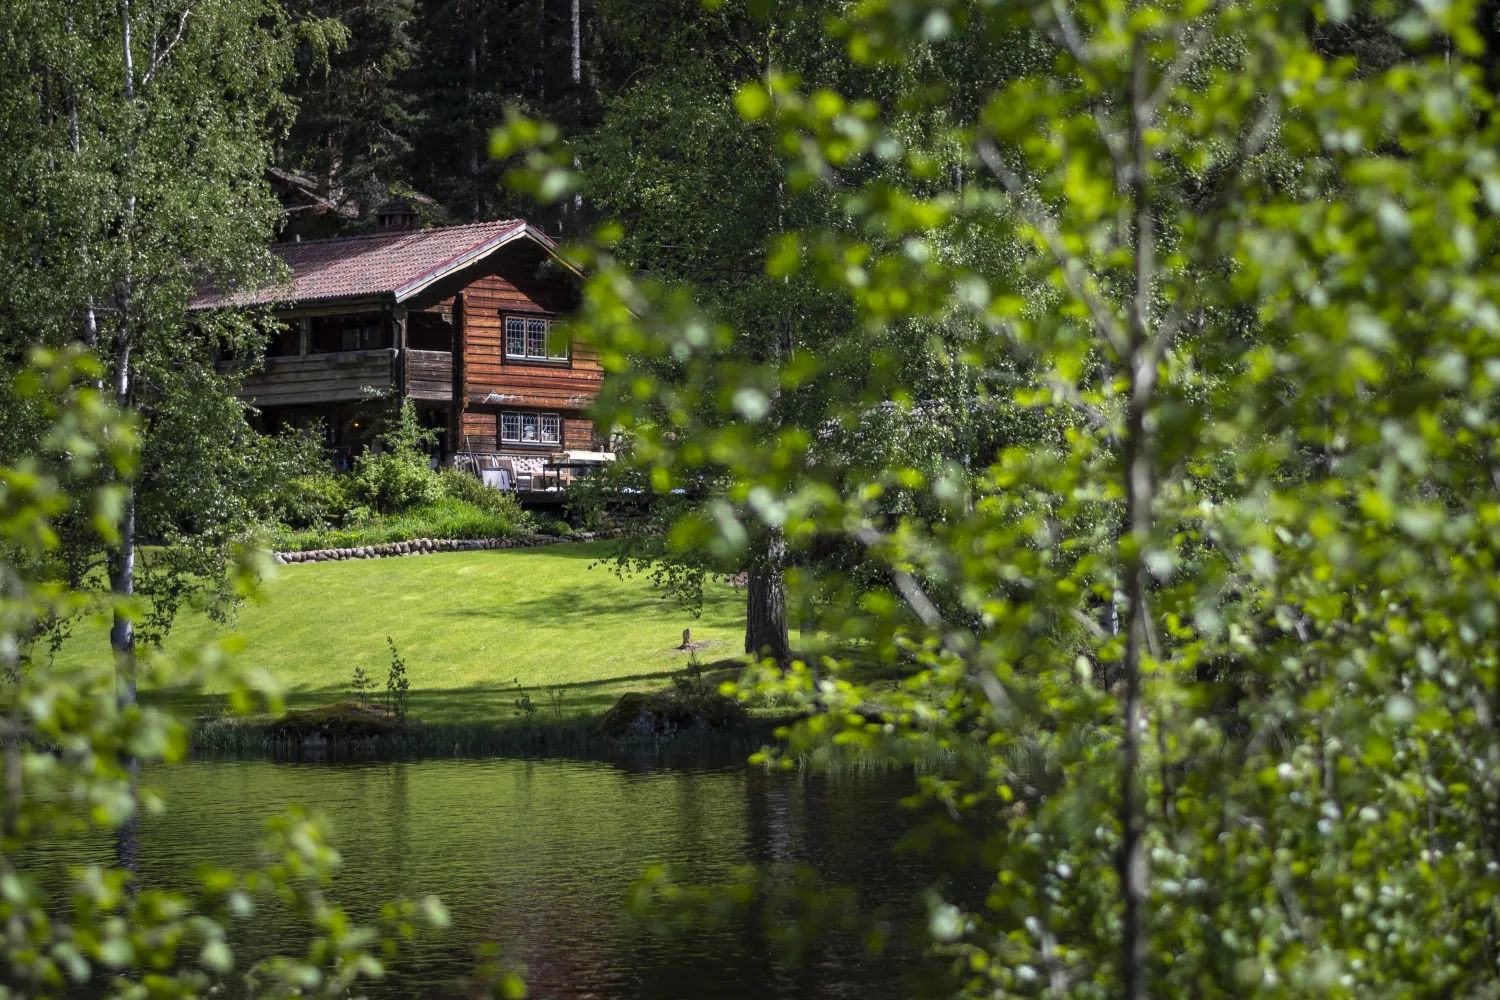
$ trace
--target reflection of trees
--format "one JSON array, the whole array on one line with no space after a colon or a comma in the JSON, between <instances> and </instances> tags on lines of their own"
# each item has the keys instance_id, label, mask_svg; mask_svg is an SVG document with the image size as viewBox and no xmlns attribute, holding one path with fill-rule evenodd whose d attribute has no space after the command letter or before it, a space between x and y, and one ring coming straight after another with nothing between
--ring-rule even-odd
<instances>
[{"instance_id":1,"label":"reflection of trees","mask_svg":"<svg viewBox=\"0 0 1500 1000\"><path fill-rule=\"evenodd\" d=\"M745 785L747 798L747 845L751 863L765 871L793 863L793 827L789 792L794 782L805 783L799 779L772 780L765 772L750 771ZM768 931L769 915L765 896L757 896L751 906L745 931L747 950L754 958L759 978L768 985L774 984L776 993L786 995L790 984L776 960Z\"/></svg>"},{"instance_id":2,"label":"reflection of trees","mask_svg":"<svg viewBox=\"0 0 1500 1000\"><path fill-rule=\"evenodd\" d=\"M672 998L719 993L725 949L693 950L655 940L626 919L623 908L627 887L649 863L665 863L720 877L743 858L740 774L656 768L641 760L628 767L543 760L520 766L506 819L505 856L528 870L523 889L513 898L497 900L486 916L485 939L514 946L525 964L532 995Z\"/></svg>"},{"instance_id":3,"label":"reflection of trees","mask_svg":"<svg viewBox=\"0 0 1500 1000\"><path fill-rule=\"evenodd\" d=\"M888 783L804 778L744 769L697 770L558 761L489 760L348 764L201 763L148 771L142 783L160 789L174 806L170 823L143 822L140 861L144 881L155 886L205 860L241 868L254 862L262 818L298 800L327 814L344 861L329 895L362 921L374 917L378 899L438 892L454 914L454 927L443 939L425 942L371 993L384 997L445 994L473 969L476 952L487 941L513 946L528 967L532 996L592 996L617 1000L838 996L843 986L873 998L896 990L872 971L858 939L835 936L796 969L778 969L764 921L751 919L675 942L659 941L623 917L626 889L649 862L669 862L688 882L716 883L738 864L815 863L831 881L859 882L895 836L887 806L897 792ZM231 933L234 947L245 958L300 947L302 929L269 900ZM89 849L107 858L114 845L102 841Z\"/></svg>"},{"instance_id":4,"label":"reflection of trees","mask_svg":"<svg viewBox=\"0 0 1500 1000\"><path fill-rule=\"evenodd\" d=\"M747 783L747 813L751 854L782 894L773 913L762 899L748 926L769 982L785 996L905 996L920 955L903 941L904 929L922 921L921 895L934 873L924 864L894 851L908 827L908 817L890 804L913 791L910 775L892 772L874 775L786 775L752 772ZM822 920L811 920L791 947L778 947L767 928L784 931L819 906L828 908ZM891 930L895 936L884 953L871 954L865 933L876 924Z\"/></svg>"}]
</instances>

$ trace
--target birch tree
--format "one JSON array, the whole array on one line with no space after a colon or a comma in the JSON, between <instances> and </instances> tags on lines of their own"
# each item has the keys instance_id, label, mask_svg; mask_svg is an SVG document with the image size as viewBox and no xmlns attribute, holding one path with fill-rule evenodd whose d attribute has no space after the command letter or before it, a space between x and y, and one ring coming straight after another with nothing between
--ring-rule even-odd
<instances>
[{"instance_id":1,"label":"birch tree","mask_svg":"<svg viewBox=\"0 0 1500 1000\"><path fill-rule=\"evenodd\" d=\"M27 345L83 342L105 362L104 384L121 410L141 416L142 460L122 496L118 540L102 553L86 525L66 535L78 543L53 554L74 586L87 586L101 567L116 601L111 643L119 663L121 701L134 701L133 660L143 620L146 640L159 640L179 605L204 585L223 598L232 537L251 521L245 486L257 479L250 467L259 446L234 395L234 383L214 368L217 349L248 350L258 339L254 317L189 314L189 301L204 283L257 284L275 278L275 263L267 249L280 214L262 179L271 139L287 122L292 108L281 91L298 39L326 46L338 38L323 22L292 24L276 4L144 0L16 4L5 8L0 77L4 106L0 129L14 155L1 167L6 205L0 239L13 269L4 287L0 331L11 363L24 359ZM141 542L159 543L151 560L141 563Z\"/></svg>"}]
</instances>

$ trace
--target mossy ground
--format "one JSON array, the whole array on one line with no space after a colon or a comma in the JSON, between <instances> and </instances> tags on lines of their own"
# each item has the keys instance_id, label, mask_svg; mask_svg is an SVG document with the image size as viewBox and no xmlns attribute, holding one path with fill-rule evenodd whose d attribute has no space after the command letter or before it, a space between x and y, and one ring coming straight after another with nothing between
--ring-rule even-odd
<instances>
[{"instance_id":1,"label":"mossy ground","mask_svg":"<svg viewBox=\"0 0 1500 1000\"><path fill-rule=\"evenodd\" d=\"M745 594L727 585L710 585L701 617L694 618L639 577L620 579L603 560L612 543L596 542L538 548L455 553L284 566L265 586L261 600L243 607L229 630L196 613L183 614L167 643L168 651L234 632L244 638L243 663L268 669L286 684L289 708L308 708L348 700L356 665L372 678L381 698L390 657L385 637L391 636L405 661L411 686L409 714L428 723L524 723L514 704L523 690L530 698L536 722L600 716L625 692L666 688L689 666L689 655L675 650L686 627L696 641L713 643L695 654L704 664L730 657L742 648ZM79 627L59 655L64 658L107 656L107 638L102 626ZM212 692L181 708L203 715L216 710Z\"/></svg>"}]
</instances>

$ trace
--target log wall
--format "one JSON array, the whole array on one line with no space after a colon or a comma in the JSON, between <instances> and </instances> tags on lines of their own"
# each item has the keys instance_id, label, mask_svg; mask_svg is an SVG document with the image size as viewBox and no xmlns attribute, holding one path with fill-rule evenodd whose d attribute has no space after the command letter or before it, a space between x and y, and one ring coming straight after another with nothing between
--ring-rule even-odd
<instances>
[{"instance_id":1,"label":"log wall","mask_svg":"<svg viewBox=\"0 0 1500 1000\"><path fill-rule=\"evenodd\" d=\"M579 450L584 451L593 450L594 425L591 420L584 418L563 418L563 447L568 450Z\"/></svg>"},{"instance_id":2,"label":"log wall","mask_svg":"<svg viewBox=\"0 0 1500 1000\"><path fill-rule=\"evenodd\" d=\"M488 275L466 288L464 379L464 398L471 405L577 411L591 404L598 394L604 375L596 353L575 343L569 362L521 361L504 357L504 317L508 315L566 315L575 309L576 293L571 281L560 276L527 279L513 273Z\"/></svg>"},{"instance_id":3,"label":"log wall","mask_svg":"<svg viewBox=\"0 0 1500 1000\"><path fill-rule=\"evenodd\" d=\"M459 450L485 452L497 452L498 435L497 410L470 410L463 411L461 422L461 430L459 442Z\"/></svg>"},{"instance_id":4,"label":"log wall","mask_svg":"<svg viewBox=\"0 0 1500 1000\"><path fill-rule=\"evenodd\" d=\"M407 367L408 394L414 399L445 402L451 401L453 389L453 355L451 351L408 350L406 355Z\"/></svg>"}]
</instances>

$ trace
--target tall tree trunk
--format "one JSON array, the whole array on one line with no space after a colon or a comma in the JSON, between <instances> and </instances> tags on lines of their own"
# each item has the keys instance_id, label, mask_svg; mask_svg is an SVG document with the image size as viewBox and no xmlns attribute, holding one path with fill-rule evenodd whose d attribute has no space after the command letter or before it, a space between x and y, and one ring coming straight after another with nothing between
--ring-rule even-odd
<instances>
[{"instance_id":1,"label":"tall tree trunk","mask_svg":"<svg viewBox=\"0 0 1500 1000\"><path fill-rule=\"evenodd\" d=\"M547 10L548 0L533 0L531 11L533 44L531 54L531 68L530 77L536 87L536 100L539 105L545 105L547 91L548 71L552 41Z\"/></svg>"},{"instance_id":2,"label":"tall tree trunk","mask_svg":"<svg viewBox=\"0 0 1500 1000\"><path fill-rule=\"evenodd\" d=\"M120 536L119 549L111 561L110 570L111 592L117 601L127 601L133 596L135 580L135 542L136 512L134 490L127 488L120 524ZM136 703L135 637L133 618L129 612L117 606L114 612L110 638L117 669L117 700L122 707Z\"/></svg>"},{"instance_id":3,"label":"tall tree trunk","mask_svg":"<svg viewBox=\"0 0 1500 1000\"><path fill-rule=\"evenodd\" d=\"M571 73L574 128L580 127L583 118L583 96L581 84L581 0L571 0ZM570 207L571 223L570 229L578 229L581 225L582 206L583 202L581 192L575 192ZM576 155L573 159L574 170L580 170L580 161Z\"/></svg>"},{"instance_id":4,"label":"tall tree trunk","mask_svg":"<svg viewBox=\"0 0 1500 1000\"><path fill-rule=\"evenodd\" d=\"M111 591L118 603L133 598L135 581L136 501L133 486L127 486L121 515L119 548L110 568ZM133 390L131 366L130 317L132 294L131 260L127 252L125 276L119 287L120 313L114 364L116 404L122 413L130 411ZM117 604L110 635L117 671L117 699L122 708L136 704L136 666L134 621L131 613ZM139 849L138 811L134 809L116 834L116 860L120 868L133 872L137 870ZM130 0L121 0L124 94L126 101L132 104L136 100L131 31ZM132 172L136 141L133 136L126 154L126 215L123 233L128 251L136 208ZM128 777L132 800L136 802L140 761L127 753L122 761ZM139 889L133 878L128 882L126 891L133 894Z\"/></svg>"},{"instance_id":5,"label":"tall tree trunk","mask_svg":"<svg viewBox=\"0 0 1500 1000\"><path fill-rule=\"evenodd\" d=\"M469 44L466 61L466 75L467 105L470 118L467 141L467 166L472 189L471 198L470 221L479 221L483 216L484 207L481 182L483 133L477 109L487 48L487 9L483 0L479 0L471 9L473 19L469 34Z\"/></svg>"},{"instance_id":6,"label":"tall tree trunk","mask_svg":"<svg viewBox=\"0 0 1500 1000\"><path fill-rule=\"evenodd\" d=\"M763 549L751 563L747 576L747 618L745 648L747 653L756 656L769 656L782 665L791 661L784 571L786 550L784 537L778 528L767 531Z\"/></svg>"},{"instance_id":7,"label":"tall tree trunk","mask_svg":"<svg viewBox=\"0 0 1500 1000\"><path fill-rule=\"evenodd\" d=\"M117 700L121 708L135 705L137 697L135 638L134 623L131 614L116 606L110 636L116 662ZM136 511L134 489L128 487L120 524L120 548L111 565L111 590L117 600L127 600L133 596L135 578L135 531ZM116 832L116 863L121 869L133 872L137 870L139 850L138 809L130 815ZM121 762L128 775L132 798L136 798L139 774L139 760L127 753ZM127 885L127 892L134 893L139 890L132 879Z\"/></svg>"},{"instance_id":8,"label":"tall tree trunk","mask_svg":"<svg viewBox=\"0 0 1500 1000\"><path fill-rule=\"evenodd\" d=\"M131 286L130 263L127 253L125 275L119 286L119 323L115 347L114 370L116 405L122 413L130 411L132 391L130 328ZM135 494L128 486L121 516L119 549L110 566L110 588L117 600L127 600L133 596L135 579ZM116 693L122 705L134 704L136 699L134 622L129 613L116 606L111 633L111 645L115 655L119 680ZM122 38L124 96L128 103L134 103L136 91L134 77L130 0L120 0ZM123 234L128 243L136 206L132 180L128 171L123 180L126 186L126 216ZM132 137L126 156L127 165L131 164L136 146Z\"/></svg>"},{"instance_id":9,"label":"tall tree trunk","mask_svg":"<svg viewBox=\"0 0 1500 1000\"><path fill-rule=\"evenodd\" d=\"M132 401L132 385L130 332L131 292L130 260L127 252L125 276L119 284L119 322L115 347L114 370L116 404L121 413L129 412ZM111 565L110 574L111 590L117 600L128 600L134 594L136 509L134 489L127 487L121 518L119 550ZM134 622L129 613L116 606L111 633L111 643L119 672L118 697L122 705L134 704L136 699ZM133 60L130 0L120 0L125 100L134 103L136 94ZM128 248L136 205L132 178L127 166L132 163L137 141L132 137L126 156L127 173L123 180L126 186L126 215L123 233Z\"/></svg>"},{"instance_id":10,"label":"tall tree trunk","mask_svg":"<svg viewBox=\"0 0 1500 1000\"><path fill-rule=\"evenodd\" d=\"M1145 556L1154 534L1155 472L1149 413L1157 377L1153 338L1161 333L1154 329L1150 296L1154 281L1154 222L1148 192L1149 149L1147 142L1148 62L1141 42L1137 40L1133 61L1131 140L1133 158L1130 191L1135 233L1135 285L1130 317L1128 367L1129 390L1122 447L1126 518L1130 542L1122 568L1125 588L1126 646L1122 665L1124 694L1120 819L1122 836L1118 865L1123 897L1121 966L1124 1000L1146 1000L1149 953L1149 862L1146 850L1147 820L1140 785L1141 732L1143 719L1142 661L1150 642L1147 605L1148 583Z\"/></svg>"},{"instance_id":11,"label":"tall tree trunk","mask_svg":"<svg viewBox=\"0 0 1500 1000\"><path fill-rule=\"evenodd\" d=\"M478 178L480 170L479 137L477 129L471 121L467 141L467 165L472 191L470 211L470 221L478 220L481 206L478 191ZM478 68L478 45L477 38L471 38L467 59L468 79L467 94L471 112L476 100Z\"/></svg>"},{"instance_id":12,"label":"tall tree trunk","mask_svg":"<svg viewBox=\"0 0 1500 1000\"><path fill-rule=\"evenodd\" d=\"M581 0L572 0L571 7L571 80L575 89L575 101L579 100L576 93L581 84Z\"/></svg>"}]
</instances>

